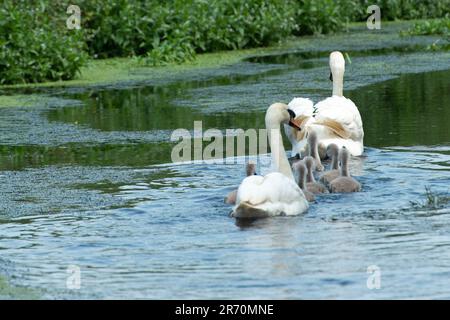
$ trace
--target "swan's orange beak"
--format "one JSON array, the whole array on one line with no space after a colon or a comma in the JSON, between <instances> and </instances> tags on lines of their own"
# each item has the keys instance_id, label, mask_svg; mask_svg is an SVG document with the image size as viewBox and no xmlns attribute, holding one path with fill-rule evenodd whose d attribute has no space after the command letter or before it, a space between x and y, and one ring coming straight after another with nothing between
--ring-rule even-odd
<instances>
[{"instance_id":1,"label":"swan's orange beak","mask_svg":"<svg viewBox=\"0 0 450 320\"><path fill-rule=\"evenodd\" d=\"M289 109L287 110L290 116L290 121L289 119L288 125L299 131L301 131L301 128L299 123L295 120L296 116L295 112L292 110Z\"/></svg>"},{"instance_id":2,"label":"swan's orange beak","mask_svg":"<svg viewBox=\"0 0 450 320\"><path fill-rule=\"evenodd\" d=\"M287 124L290 126L299 131L301 131L302 130L299 123L298 123L296 119L290 119L289 123Z\"/></svg>"}]
</instances>

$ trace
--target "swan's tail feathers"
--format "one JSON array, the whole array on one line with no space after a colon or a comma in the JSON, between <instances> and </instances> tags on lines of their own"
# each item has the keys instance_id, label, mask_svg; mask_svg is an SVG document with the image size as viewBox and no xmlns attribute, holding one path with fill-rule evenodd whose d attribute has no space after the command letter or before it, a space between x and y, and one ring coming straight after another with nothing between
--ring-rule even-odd
<instances>
[{"instance_id":1,"label":"swan's tail feathers","mask_svg":"<svg viewBox=\"0 0 450 320\"><path fill-rule=\"evenodd\" d=\"M247 218L264 218L269 217L269 216L268 212L253 206L247 202L241 202L235 209L231 214L232 217L244 219Z\"/></svg>"},{"instance_id":2,"label":"swan's tail feathers","mask_svg":"<svg viewBox=\"0 0 450 320\"><path fill-rule=\"evenodd\" d=\"M341 138L344 139L349 139L351 135L350 134L342 125L340 122L330 119L325 119L316 122L313 124L323 126L331 130L336 136Z\"/></svg>"}]
</instances>

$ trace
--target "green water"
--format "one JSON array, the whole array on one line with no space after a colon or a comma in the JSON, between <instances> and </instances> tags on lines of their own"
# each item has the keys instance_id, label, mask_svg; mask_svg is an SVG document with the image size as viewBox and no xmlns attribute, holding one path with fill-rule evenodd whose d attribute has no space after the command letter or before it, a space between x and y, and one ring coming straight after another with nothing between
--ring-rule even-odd
<instances>
[{"instance_id":1,"label":"green water","mask_svg":"<svg viewBox=\"0 0 450 320\"><path fill-rule=\"evenodd\" d=\"M73 97L84 102L84 107L69 107L54 109L48 112L47 118L52 122L63 122L91 128L102 131L118 132L123 131L140 131L156 140L150 144L139 139L130 143L115 143L87 144L71 143L58 146L0 146L0 168L9 169L16 169L46 165L71 164L105 166L129 166L142 167L153 164L166 163L170 161L170 153L174 144L168 141L171 131L180 128L193 129L194 121L202 120L204 130L211 128L225 129L230 128L264 128L264 114L262 110L244 109L234 112L213 112L203 113L198 108L192 107L178 106L171 102L173 97L166 92L156 93L154 88L136 88L138 89L104 91L94 94L77 95ZM447 122L450 117L450 92L449 88L450 74L447 70L427 73L406 74L394 79L366 86L346 93L359 107L365 126L365 145L375 147L426 145L446 143L450 141L450 129Z\"/></svg>"},{"instance_id":2,"label":"green water","mask_svg":"<svg viewBox=\"0 0 450 320\"><path fill-rule=\"evenodd\" d=\"M352 99L358 105L364 122L365 136L365 144L374 147L399 146L429 145L446 144L450 143L450 128L449 124L450 114L450 71L440 71L438 72L404 75L398 78L377 84L367 86L360 90L355 90L348 93L348 97Z\"/></svg>"},{"instance_id":3,"label":"green water","mask_svg":"<svg viewBox=\"0 0 450 320\"><path fill-rule=\"evenodd\" d=\"M237 186L242 178L245 158L237 158L235 163L220 165L170 163L171 133L176 128L193 129L193 121L203 121L203 129L264 128L264 110L275 101L288 102L294 96L310 97L316 102L328 96L331 90L326 56L289 53L271 57L249 59L252 72L235 67L233 76L179 81L164 85L49 91L56 98L52 105L30 108L5 108L0 115L0 275L0 298L223 298L228 299L251 298L450 298L448 267L450 263L450 189L450 69L447 52L429 53L393 50L354 54L346 72L345 94L360 108L365 130L365 157L351 160L351 172L362 184L364 192L348 195L321 196L306 215L290 218L277 218L242 223L227 216L231 208L223 203L223 197ZM377 265L382 271L382 290L370 290L366 287L367 267ZM66 288L67 267L74 264L82 268L81 290ZM266 155L258 161L258 172L268 172ZM425 194L425 187L432 189L432 197Z\"/></svg>"}]
</instances>

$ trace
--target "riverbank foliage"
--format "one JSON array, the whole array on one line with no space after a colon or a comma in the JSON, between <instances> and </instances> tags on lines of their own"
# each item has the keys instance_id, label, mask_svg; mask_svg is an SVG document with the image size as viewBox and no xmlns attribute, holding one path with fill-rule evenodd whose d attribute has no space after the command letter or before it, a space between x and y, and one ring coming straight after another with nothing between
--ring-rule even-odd
<instances>
[{"instance_id":1,"label":"riverbank foliage","mask_svg":"<svg viewBox=\"0 0 450 320\"><path fill-rule=\"evenodd\" d=\"M442 35L446 37L450 37L450 16L442 19L435 19L416 22L413 27L402 34L403 35Z\"/></svg>"},{"instance_id":2,"label":"riverbank foliage","mask_svg":"<svg viewBox=\"0 0 450 320\"><path fill-rule=\"evenodd\" d=\"M94 58L125 57L136 56L142 65L163 65L169 63L179 63L194 59L197 53L211 52L267 46L292 36L335 32L344 29L347 23L353 21L364 21L368 15L365 9L374 2L381 7L383 20L433 18L443 17L450 4L450 0L439 1L427 0L382 0L378 1L360 0L177 0L156 1L120 0L115 1L87 0L75 1L81 10L81 30L69 30L66 26L67 8L71 2L67 0L56 1L46 0L3 0L0 10L0 84L8 84L73 79L89 57Z\"/></svg>"},{"instance_id":3,"label":"riverbank foliage","mask_svg":"<svg viewBox=\"0 0 450 320\"><path fill-rule=\"evenodd\" d=\"M0 7L0 84L39 82L50 80L65 80L73 78L87 59L87 55L84 49L84 36L79 32L70 32L66 29L61 27L59 21L51 18L45 5L36 6L32 8L25 2L14 2L6 0Z\"/></svg>"}]
</instances>

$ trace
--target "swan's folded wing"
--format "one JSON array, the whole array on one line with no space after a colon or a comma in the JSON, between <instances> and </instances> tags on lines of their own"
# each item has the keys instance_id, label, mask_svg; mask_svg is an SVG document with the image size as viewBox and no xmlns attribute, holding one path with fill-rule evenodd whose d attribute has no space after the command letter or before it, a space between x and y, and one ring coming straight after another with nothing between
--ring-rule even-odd
<instances>
[{"instance_id":1,"label":"swan's folded wing","mask_svg":"<svg viewBox=\"0 0 450 320\"><path fill-rule=\"evenodd\" d=\"M284 175L277 172L268 174L264 177L259 176L249 177L245 178L239 187L237 195L237 200L232 215L239 218L248 217L256 217L284 215L296 215L305 212L309 206L301 189L296 185L294 181L288 178Z\"/></svg>"},{"instance_id":2,"label":"swan's folded wing","mask_svg":"<svg viewBox=\"0 0 450 320\"><path fill-rule=\"evenodd\" d=\"M265 190L270 197L270 202L278 202L289 203L294 202L299 200L299 198L304 198L304 194L295 182L284 175L277 172L269 174L265 176L265 181L264 186Z\"/></svg>"},{"instance_id":3,"label":"swan's folded wing","mask_svg":"<svg viewBox=\"0 0 450 320\"><path fill-rule=\"evenodd\" d=\"M244 179L238 189L236 203L246 202L252 205L259 205L268 202L276 203L281 202L288 203L296 201L305 197L303 193L295 183L295 182L278 172L273 172L263 177L261 176L251 176Z\"/></svg>"},{"instance_id":4,"label":"swan's folded wing","mask_svg":"<svg viewBox=\"0 0 450 320\"><path fill-rule=\"evenodd\" d=\"M316 110L314 118L315 118L314 124L327 126L339 136L345 139L350 138L354 140L360 140L363 136L363 129L362 120L358 109L354 103L351 100L344 97L333 96L321 101L315 105Z\"/></svg>"},{"instance_id":5,"label":"swan's folded wing","mask_svg":"<svg viewBox=\"0 0 450 320\"><path fill-rule=\"evenodd\" d=\"M254 175L253 176L249 176L245 178L241 183L237 191L236 204L243 202L246 202L252 205L257 205L267 200L267 196L265 192L263 184L264 182L264 176Z\"/></svg>"}]
</instances>

